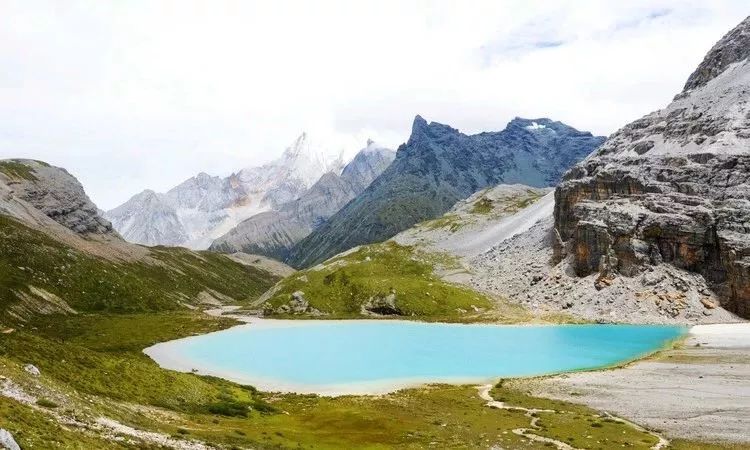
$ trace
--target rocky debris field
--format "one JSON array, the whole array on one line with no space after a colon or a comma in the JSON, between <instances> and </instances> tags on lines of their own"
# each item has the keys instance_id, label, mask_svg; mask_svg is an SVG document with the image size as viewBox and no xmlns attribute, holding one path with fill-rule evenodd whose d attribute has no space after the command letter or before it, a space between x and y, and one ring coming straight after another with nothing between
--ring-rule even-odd
<instances>
[{"instance_id":1,"label":"rocky debris field","mask_svg":"<svg viewBox=\"0 0 750 450\"><path fill-rule=\"evenodd\" d=\"M535 314L550 313L565 313L584 320L604 322L652 323L712 323L741 321L738 317L718 306L719 301L701 276L667 265L648 266L638 275L628 276L612 273L605 277L595 274L579 278L570 259L552 266L554 237L551 216L540 221L528 231L509 239L487 252L464 261L469 273L448 276L454 281L465 283L478 290L506 298L522 305Z\"/></svg>"}]
</instances>

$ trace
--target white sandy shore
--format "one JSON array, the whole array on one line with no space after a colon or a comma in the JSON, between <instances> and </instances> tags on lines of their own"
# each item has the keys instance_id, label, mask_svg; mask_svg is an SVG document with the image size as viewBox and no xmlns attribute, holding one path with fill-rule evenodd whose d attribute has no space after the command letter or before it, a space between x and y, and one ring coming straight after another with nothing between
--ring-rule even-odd
<instances>
[{"instance_id":1,"label":"white sandy shore","mask_svg":"<svg viewBox=\"0 0 750 450\"><path fill-rule=\"evenodd\" d=\"M560 375L530 382L524 387L536 395L582 403L597 409L612 412L653 429L662 430L671 437L750 443L750 431L747 426L750 421L750 323L694 326L681 346L619 369Z\"/></svg>"},{"instance_id":2,"label":"white sandy shore","mask_svg":"<svg viewBox=\"0 0 750 450\"><path fill-rule=\"evenodd\" d=\"M175 343L181 344L202 337L198 335L154 345L143 350L144 353L155 361L163 368L179 371L219 377L242 384L252 385L262 391L271 392L314 394L326 396L359 395L381 395L408 388L412 388L430 384L484 384L497 382L501 377L443 377L384 379L375 381L317 385L290 383L274 379L266 379L228 370L203 367L200 362L193 361L176 351ZM305 320L267 319L251 316L229 315L228 316L239 319L246 324L215 332L222 333L247 327L258 329L272 329L331 324L332 320ZM360 324L369 323L384 323L383 319L359 319L355 320L337 320L336 322L348 322ZM481 323L475 324L449 323L440 323L443 325L461 327L472 326L498 326L498 324ZM557 326L553 324L509 324L502 327ZM428 326L433 323L402 320L388 320L389 323L398 322ZM233 311L233 309L223 308L207 311L212 316Z\"/></svg>"}]
</instances>

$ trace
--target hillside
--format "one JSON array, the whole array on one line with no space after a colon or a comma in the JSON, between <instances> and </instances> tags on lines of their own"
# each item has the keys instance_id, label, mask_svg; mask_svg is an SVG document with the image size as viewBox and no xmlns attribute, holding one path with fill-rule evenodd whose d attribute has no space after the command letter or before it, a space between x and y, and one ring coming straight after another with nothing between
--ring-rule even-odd
<instances>
[{"instance_id":1,"label":"hillside","mask_svg":"<svg viewBox=\"0 0 750 450\"><path fill-rule=\"evenodd\" d=\"M0 269L0 325L8 326L31 319L38 314L101 312L135 312L176 310L201 303L241 302L258 296L275 281L275 277L266 272L219 255L176 248L146 248L124 242L112 229L109 223L100 216L76 179L63 170L40 162L23 160L0 161L0 189L4 194L0 203Z\"/></svg>"},{"instance_id":2,"label":"hillside","mask_svg":"<svg viewBox=\"0 0 750 450\"><path fill-rule=\"evenodd\" d=\"M433 122L429 124L423 118L416 116L409 141L398 149L395 161L369 187L332 217L328 221L293 248L286 262L294 267L308 267L355 246L385 240L419 222L436 218L448 211L455 203L483 188L501 183L522 183L537 187L555 185L564 171L595 149L604 139L548 119L513 119L503 131L466 135L446 125Z\"/></svg>"}]
</instances>

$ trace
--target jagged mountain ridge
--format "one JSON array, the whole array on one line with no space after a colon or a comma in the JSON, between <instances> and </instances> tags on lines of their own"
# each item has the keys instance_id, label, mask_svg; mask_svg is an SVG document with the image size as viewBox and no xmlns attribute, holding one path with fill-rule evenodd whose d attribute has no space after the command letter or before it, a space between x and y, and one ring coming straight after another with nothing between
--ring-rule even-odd
<instances>
[{"instance_id":1,"label":"jagged mountain ridge","mask_svg":"<svg viewBox=\"0 0 750 450\"><path fill-rule=\"evenodd\" d=\"M368 140L368 146L359 152L351 162L345 166L340 175L335 172L327 172L307 191L296 200L281 206L278 211L269 211L255 215L239 224L229 232L215 240L211 246L211 250L226 252L242 252L265 255L283 261L292 247L360 193L379 175L389 166L395 157L395 152Z\"/></svg>"},{"instance_id":2,"label":"jagged mountain ridge","mask_svg":"<svg viewBox=\"0 0 750 450\"><path fill-rule=\"evenodd\" d=\"M438 217L447 211L458 201L485 187L503 183L522 183L537 187L555 185L564 171L595 149L604 139L548 119L531 120L519 118L513 119L503 131L466 135L446 125L433 122L428 124L422 117L416 116L408 142L399 147L394 163L364 191L322 226L295 246L286 262L293 266L303 267L318 263L335 254L361 244L385 240L419 222Z\"/></svg>"},{"instance_id":3,"label":"jagged mountain ridge","mask_svg":"<svg viewBox=\"0 0 750 450\"><path fill-rule=\"evenodd\" d=\"M324 174L330 171L340 173L346 163L343 151L331 153L304 133L276 160L260 167L245 168L225 178L201 173L164 193L157 193L147 190L133 197L123 204L107 212L106 216L125 239L132 242L148 245L184 246L195 249L207 249L214 239L226 233L243 220L256 214L278 208L282 205L296 199Z\"/></svg>"},{"instance_id":4,"label":"jagged mountain ridge","mask_svg":"<svg viewBox=\"0 0 750 450\"><path fill-rule=\"evenodd\" d=\"M750 107L748 103L750 88L750 18L747 18L715 45L686 83L685 88L669 106L637 120L618 131L593 155L572 169L556 191L555 228L558 236L557 259L569 258L576 272L582 276L598 272L600 280L610 280L620 275L632 277L664 263L702 275L722 298L722 307L745 317L750 317L750 153Z\"/></svg>"}]
</instances>

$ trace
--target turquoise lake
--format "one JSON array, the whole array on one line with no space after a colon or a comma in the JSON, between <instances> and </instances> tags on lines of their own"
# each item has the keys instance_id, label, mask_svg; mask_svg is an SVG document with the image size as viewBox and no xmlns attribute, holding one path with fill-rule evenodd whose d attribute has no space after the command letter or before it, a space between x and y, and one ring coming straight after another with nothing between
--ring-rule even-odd
<instances>
[{"instance_id":1,"label":"turquoise lake","mask_svg":"<svg viewBox=\"0 0 750 450\"><path fill-rule=\"evenodd\" d=\"M649 325L586 325L524 326L437 324L401 321L273 321L267 320L205 335L168 342L144 350L165 368L215 375L268 390L327 393L376 393L425 382L479 382L505 377L529 376L603 367L634 359L656 350L688 331L684 327Z\"/></svg>"}]
</instances>

